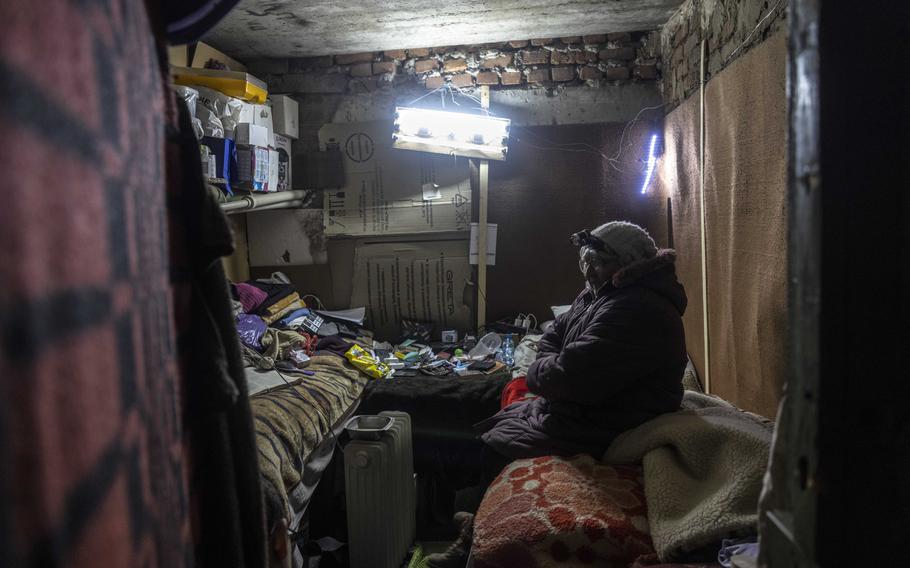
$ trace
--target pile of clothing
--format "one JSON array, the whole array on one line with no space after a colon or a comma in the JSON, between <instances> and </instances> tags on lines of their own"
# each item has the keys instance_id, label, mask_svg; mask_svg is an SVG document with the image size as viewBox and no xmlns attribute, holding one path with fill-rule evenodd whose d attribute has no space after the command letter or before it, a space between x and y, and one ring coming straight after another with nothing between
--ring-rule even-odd
<instances>
[{"instance_id":1,"label":"pile of clothing","mask_svg":"<svg viewBox=\"0 0 910 568\"><path fill-rule=\"evenodd\" d=\"M333 319L329 312L321 311L307 305L300 293L283 273L277 272L270 277L232 284L233 307L237 330L242 346L245 366L261 371L276 371L299 376L313 374L306 369L312 355L318 350L329 351L343 356L355 345L372 345L372 333L353 322Z\"/></svg>"}]
</instances>

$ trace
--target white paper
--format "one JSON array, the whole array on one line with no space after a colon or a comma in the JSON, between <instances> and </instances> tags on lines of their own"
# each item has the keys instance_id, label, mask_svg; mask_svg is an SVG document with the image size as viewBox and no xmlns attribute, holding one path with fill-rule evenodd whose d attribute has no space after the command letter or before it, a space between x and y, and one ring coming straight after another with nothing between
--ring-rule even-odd
<instances>
[{"instance_id":1,"label":"white paper","mask_svg":"<svg viewBox=\"0 0 910 568\"><path fill-rule=\"evenodd\" d=\"M344 310L327 311L323 310L314 310L315 313L327 317L351 322L360 325L363 323L366 311L366 307L360 307Z\"/></svg>"},{"instance_id":2,"label":"white paper","mask_svg":"<svg viewBox=\"0 0 910 568\"><path fill-rule=\"evenodd\" d=\"M437 185L431 182L427 182L422 185L423 198L425 201L430 200L441 199L442 195Z\"/></svg>"},{"instance_id":3,"label":"white paper","mask_svg":"<svg viewBox=\"0 0 910 568\"><path fill-rule=\"evenodd\" d=\"M495 266L496 262L496 245L498 228L498 224L487 224L487 253L486 262L487 266ZM471 223L470 246L470 265L477 265L478 261L479 223Z\"/></svg>"},{"instance_id":4,"label":"white paper","mask_svg":"<svg viewBox=\"0 0 910 568\"><path fill-rule=\"evenodd\" d=\"M279 373L274 370L259 370L248 366L245 370L248 392L250 396L295 384L302 382L302 377L295 377L286 379Z\"/></svg>"}]
</instances>

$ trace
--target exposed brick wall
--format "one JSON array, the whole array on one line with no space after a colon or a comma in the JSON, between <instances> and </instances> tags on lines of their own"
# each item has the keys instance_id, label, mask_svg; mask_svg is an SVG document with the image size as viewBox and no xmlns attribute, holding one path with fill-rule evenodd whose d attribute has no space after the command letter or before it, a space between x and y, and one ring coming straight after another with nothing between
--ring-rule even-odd
<instances>
[{"instance_id":1,"label":"exposed brick wall","mask_svg":"<svg viewBox=\"0 0 910 568\"><path fill-rule=\"evenodd\" d=\"M417 85L434 91L447 83L460 88L469 88L484 84L496 89L552 88L558 86L578 86L596 88L627 82L652 82L660 79L659 36L643 32L627 33L623 32L553 38L540 38L467 46L452 46L304 58L252 60L248 64L249 69L269 84L269 90L275 92L356 94L384 88Z\"/></svg>"},{"instance_id":2,"label":"exposed brick wall","mask_svg":"<svg viewBox=\"0 0 910 568\"><path fill-rule=\"evenodd\" d=\"M786 30L786 18L788 0L687 0L661 29L650 33L643 45L657 47L657 51L645 52L644 57L658 57L661 62L661 86L667 112L698 90L699 81L701 41L706 40L706 81L733 61L779 30ZM656 72L642 66L634 71L641 79ZM773 14L762 21L773 10Z\"/></svg>"}]
</instances>

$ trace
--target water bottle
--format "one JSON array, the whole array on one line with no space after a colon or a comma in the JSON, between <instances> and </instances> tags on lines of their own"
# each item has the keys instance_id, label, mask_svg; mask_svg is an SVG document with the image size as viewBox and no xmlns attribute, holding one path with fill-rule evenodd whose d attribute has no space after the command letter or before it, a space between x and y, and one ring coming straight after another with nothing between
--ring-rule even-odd
<instances>
[{"instance_id":1,"label":"water bottle","mask_svg":"<svg viewBox=\"0 0 910 568\"><path fill-rule=\"evenodd\" d=\"M507 334L504 339L497 358L508 367L512 367L514 364L514 346L512 338L512 334Z\"/></svg>"}]
</instances>

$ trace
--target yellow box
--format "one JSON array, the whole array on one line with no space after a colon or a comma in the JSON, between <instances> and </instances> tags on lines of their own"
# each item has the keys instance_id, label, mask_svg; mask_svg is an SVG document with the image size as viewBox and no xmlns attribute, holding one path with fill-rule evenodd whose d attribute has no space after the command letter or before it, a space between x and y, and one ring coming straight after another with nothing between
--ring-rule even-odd
<instances>
[{"instance_id":1,"label":"yellow box","mask_svg":"<svg viewBox=\"0 0 910 568\"><path fill-rule=\"evenodd\" d=\"M245 72L238 72L180 67L170 67L175 84L187 86L199 85L211 88L235 98L254 103L261 104L265 102L268 94L266 84L259 79Z\"/></svg>"}]
</instances>

